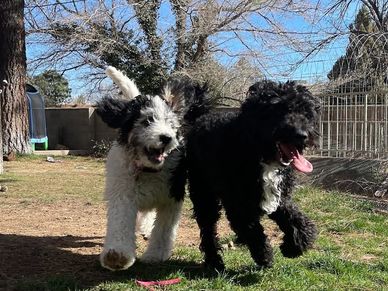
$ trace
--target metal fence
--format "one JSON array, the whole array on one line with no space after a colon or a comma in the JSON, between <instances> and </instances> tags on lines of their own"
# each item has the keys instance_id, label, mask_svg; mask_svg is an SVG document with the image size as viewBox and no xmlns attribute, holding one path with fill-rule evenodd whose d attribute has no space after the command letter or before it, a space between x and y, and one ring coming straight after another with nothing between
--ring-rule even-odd
<instances>
[{"instance_id":1,"label":"metal fence","mask_svg":"<svg viewBox=\"0 0 388 291\"><path fill-rule=\"evenodd\" d=\"M322 114L320 122L320 133L321 137L319 147L314 150L313 154L321 156L359 158L388 159L388 87L378 91L322 94L321 97L322 103Z\"/></svg>"}]
</instances>

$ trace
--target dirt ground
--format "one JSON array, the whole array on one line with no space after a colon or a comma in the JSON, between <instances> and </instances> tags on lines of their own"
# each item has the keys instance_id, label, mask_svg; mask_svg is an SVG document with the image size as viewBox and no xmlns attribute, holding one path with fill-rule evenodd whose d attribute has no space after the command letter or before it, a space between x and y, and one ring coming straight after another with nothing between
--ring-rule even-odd
<instances>
[{"instance_id":1,"label":"dirt ground","mask_svg":"<svg viewBox=\"0 0 388 291\"><path fill-rule=\"evenodd\" d=\"M102 249L105 230L106 216L104 204L81 203L77 200L69 200L51 204L27 203L20 199L2 198L0 206L1 219L0 224L0 289L7 289L15 285L19 280L24 280L67 275L73 276L76 274L78 281L84 282L86 285L98 283L111 278L111 274L100 267L98 261L98 256ZM183 214L176 244L180 246L187 246L197 248L199 244L199 233L195 222L190 216L190 211L188 208ZM231 232L224 218L219 226L219 231L222 237L231 233ZM139 252L144 249L145 241L138 236ZM271 240L277 240L278 235L276 231L270 231Z\"/></svg>"},{"instance_id":2,"label":"dirt ground","mask_svg":"<svg viewBox=\"0 0 388 291\"><path fill-rule=\"evenodd\" d=\"M66 174L73 169L86 175L90 168L91 172L103 175L103 169L98 168L98 171L88 165L80 167L77 163L70 162L48 171L47 165L41 162L33 162L30 171L26 163L14 164L7 167L22 178L9 183L10 190L5 193L0 192L0 290L12 290L16 286L20 286L20 282L33 282L57 277L66 276L71 278L85 286L95 286L102 282L112 280L115 275L101 267L98 260L98 256L102 249L105 232L106 216L105 202L99 201L90 202L86 199L78 199L71 196L67 197L63 195L53 201L43 202L33 196L28 198L15 196L16 187L24 191L32 186L23 177L28 173L39 174L40 168L47 176L49 172L60 171L56 174L62 176L62 180L67 180ZM198 250L199 240L199 232L195 221L191 216L191 210L186 206L182 215L176 245L192 247ZM219 232L221 236L232 234L224 217L219 225ZM146 243L142 238L138 236L138 254L144 250ZM277 241L278 232L269 230L269 235L273 241ZM57 189L52 189L49 191L58 191L63 185L57 185ZM84 176L84 181L95 178ZM101 184L96 188L101 188L103 183L97 182ZM11 186L14 182L17 186ZM47 183L44 179L43 183Z\"/></svg>"},{"instance_id":3,"label":"dirt ground","mask_svg":"<svg viewBox=\"0 0 388 291\"><path fill-rule=\"evenodd\" d=\"M102 268L99 263L98 257L103 247L103 238L105 234L106 216L105 204L100 197L103 190L104 178L104 163L89 159L65 159L60 163L49 164L43 159L17 161L6 164L7 174L0 177L0 184L6 184L9 188L7 192L0 192L0 290L11 290L21 282L34 282L51 278L69 276L82 286L95 286L102 282L114 280L118 275ZM190 206L186 205L183 212L177 239L176 245L198 249L199 241L199 232L195 221L191 216ZM266 232L273 244L279 244L282 236L274 225L265 220ZM224 217L219 224L219 231L221 238L232 234ZM142 238L138 236L138 255L144 250L146 243ZM129 276L130 271L120 276ZM184 262L189 264L194 262Z\"/></svg>"},{"instance_id":4,"label":"dirt ground","mask_svg":"<svg viewBox=\"0 0 388 291\"><path fill-rule=\"evenodd\" d=\"M5 164L8 174L1 176L0 183L8 185L9 191L0 193L0 290L10 290L22 282L33 282L49 278L68 276L85 286L95 286L104 281L111 280L115 275L99 266L98 257L102 249L106 223L106 214L105 203L92 195L101 195L104 182L104 163L79 159L69 159L57 164L49 164L43 159L19 161ZM176 245L198 249L199 241L199 232L195 221L191 216L190 206L186 206L183 212L177 239ZM278 243L280 234L273 225L269 224L266 231L272 242ZM219 233L222 238L232 233L224 217L219 224ZM146 243L142 237L138 237L138 255L144 250ZM75 196L82 192L83 196Z\"/></svg>"},{"instance_id":5,"label":"dirt ground","mask_svg":"<svg viewBox=\"0 0 388 291\"><path fill-rule=\"evenodd\" d=\"M104 234L104 210L102 206L82 205L74 201L43 205L36 203L25 204L22 200L8 199L1 203L0 210L1 214L0 227L0 283L2 278L7 285L2 287L12 286L19 281L31 278L53 276L60 274L69 274L81 272L88 276L89 270L94 269L87 267L94 266L101 248L102 238Z\"/></svg>"}]
</instances>

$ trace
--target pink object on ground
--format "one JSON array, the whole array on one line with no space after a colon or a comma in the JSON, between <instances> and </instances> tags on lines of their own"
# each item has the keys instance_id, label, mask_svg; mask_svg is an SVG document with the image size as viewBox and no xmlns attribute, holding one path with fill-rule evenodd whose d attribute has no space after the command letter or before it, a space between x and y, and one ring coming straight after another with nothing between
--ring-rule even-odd
<instances>
[{"instance_id":1,"label":"pink object on ground","mask_svg":"<svg viewBox=\"0 0 388 291\"><path fill-rule=\"evenodd\" d=\"M181 282L181 278L176 278L174 279L165 280L157 281L144 281L136 280L136 282L137 284L146 288L150 290L155 290L151 287L154 286L162 286L176 284L180 282Z\"/></svg>"}]
</instances>

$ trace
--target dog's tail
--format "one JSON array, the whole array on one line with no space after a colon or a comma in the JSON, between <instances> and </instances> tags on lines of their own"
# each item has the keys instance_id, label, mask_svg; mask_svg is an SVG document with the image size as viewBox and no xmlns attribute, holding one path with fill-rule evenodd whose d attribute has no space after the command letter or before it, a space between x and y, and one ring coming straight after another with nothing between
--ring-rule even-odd
<instances>
[{"instance_id":1,"label":"dog's tail","mask_svg":"<svg viewBox=\"0 0 388 291\"><path fill-rule=\"evenodd\" d=\"M137 96L141 94L135 83L120 71L116 69L116 68L112 66L108 66L106 69L106 75L110 77L114 82L119 87L126 99L132 99Z\"/></svg>"}]
</instances>

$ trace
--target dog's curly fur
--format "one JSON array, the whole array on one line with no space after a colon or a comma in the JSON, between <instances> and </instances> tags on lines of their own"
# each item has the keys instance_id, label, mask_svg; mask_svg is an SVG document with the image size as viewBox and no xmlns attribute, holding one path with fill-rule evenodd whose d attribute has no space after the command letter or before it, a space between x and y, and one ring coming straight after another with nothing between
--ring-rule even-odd
<instances>
[{"instance_id":1,"label":"dog's curly fur","mask_svg":"<svg viewBox=\"0 0 388 291\"><path fill-rule=\"evenodd\" d=\"M108 67L106 72L120 88L126 99L118 99L106 98L100 101L97 106L97 112L108 126L119 129L119 135L108 154L106 165L106 177L105 198L108 204L107 225L107 232L102 253L100 259L102 266L111 270L121 270L129 268L135 261L136 255L136 239L135 232L136 226L144 236L150 236L148 246L141 258L143 262L159 262L168 259L171 254L178 224L185 191L186 175L182 137L185 130L197 117L205 112L210 104L206 100L206 88L192 83L187 79L173 80L167 83L159 95L152 96L146 95L141 95L134 82L113 67Z\"/></svg>"},{"instance_id":2,"label":"dog's curly fur","mask_svg":"<svg viewBox=\"0 0 388 291\"><path fill-rule=\"evenodd\" d=\"M193 204L194 214L200 229L201 240L200 249L204 252L206 265L217 270L224 270L224 265L220 252L217 236L216 223L220 216L220 211L223 206L232 228L241 242L247 245L256 264L265 267L272 265L273 257L272 250L259 219L265 214L275 221L284 233L284 238L280 249L285 257L296 257L311 247L316 237L316 228L312 221L301 212L291 199L291 193L295 183L293 168L298 168L297 160L305 164L298 169L307 172L311 166L302 156L303 149L315 143L318 135L316 130L320 111L320 102L304 87L291 82L281 84L270 81L261 81L250 87L247 98L237 113L211 113L199 118L186 137L187 161L190 195Z\"/></svg>"}]
</instances>

